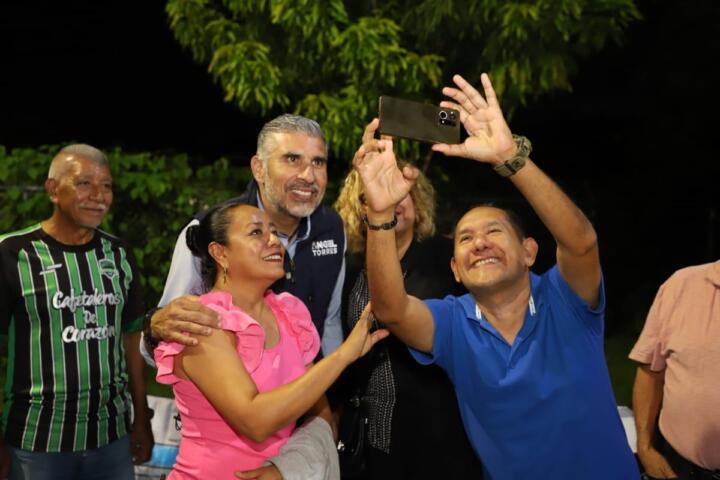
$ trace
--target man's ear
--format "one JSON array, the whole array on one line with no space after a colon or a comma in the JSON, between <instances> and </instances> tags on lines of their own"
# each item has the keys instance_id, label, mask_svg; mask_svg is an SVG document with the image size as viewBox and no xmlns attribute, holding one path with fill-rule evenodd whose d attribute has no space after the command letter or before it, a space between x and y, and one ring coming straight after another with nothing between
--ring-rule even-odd
<instances>
[{"instance_id":1,"label":"man's ear","mask_svg":"<svg viewBox=\"0 0 720 480\"><path fill-rule=\"evenodd\" d=\"M48 196L53 204L57 204L58 202L57 190L60 183L55 179L49 177L45 182L44 186Z\"/></svg>"},{"instance_id":2,"label":"man's ear","mask_svg":"<svg viewBox=\"0 0 720 480\"><path fill-rule=\"evenodd\" d=\"M450 267L453 273L455 279L457 283L461 283L461 281L458 270L456 262L454 257L451 257L450 262Z\"/></svg>"},{"instance_id":3,"label":"man's ear","mask_svg":"<svg viewBox=\"0 0 720 480\"><path fill-rule=\"evenodd\" d=\"M523 245L525 265L530 268L535 262L539 247L535 239L531 237L527 237L522 241Z\"/></svg>"},{"instance_id":4,"label":"man's ear","mask_svg":"<svg viewBox=\"0 0 720 480\"><path fill-rule=\"evenodd\" d=\"M264 166L262 161L256 153L251 159L251 169L253 176L255 180L258 184L262 184L264 176Z\"/></svg>"},{"instance_id":5,"label":"man's ear","mask_svg":"<svg viewBox=\"0 0 720 480\"><path fill-rule=\"evenodd\" d=\"M211 242L208 246L208 252L215 262L222 268L227 268L228 264L226 250L224 246L216 242Z\"/></svg>"}]
</instances>

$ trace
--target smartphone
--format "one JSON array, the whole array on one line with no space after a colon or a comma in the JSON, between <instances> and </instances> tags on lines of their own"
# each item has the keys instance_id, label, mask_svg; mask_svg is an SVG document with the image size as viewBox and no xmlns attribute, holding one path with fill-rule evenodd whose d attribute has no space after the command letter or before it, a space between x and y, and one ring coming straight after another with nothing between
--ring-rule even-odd
<instances>
[{"instance_id":1,"label":"smartphone","mask_svg":"<svg viewBox=\"0 0 720 480\"><path fill-rule=\"evenodd\" d=\"M385 96L380 96L379 101L379 133L396 137L400 137L428 143L438 143L455 144L460 143L460 116L457 110L450 108L444 108L434 105Z\"/></svg>"}]
</instances>

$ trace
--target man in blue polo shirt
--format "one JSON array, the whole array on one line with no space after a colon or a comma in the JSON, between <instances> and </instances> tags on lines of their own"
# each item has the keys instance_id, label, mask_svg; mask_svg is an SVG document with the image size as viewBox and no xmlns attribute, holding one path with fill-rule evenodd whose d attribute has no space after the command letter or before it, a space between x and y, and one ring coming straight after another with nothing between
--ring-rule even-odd
<instances>
[{"instance_id":1,"label":"man in blue polo shirt","mask_svg":"<svg viewBox=\"0 0 720 480\"><path fill-rule=\"evenodd\" d=\"M353 163L363 179L367 204L367 254L369 287L373 311L395 335L409 345L417 362L437 364L446 370L454 383L466 430L489 478L495 480L530 478L620 480L640 478L619 418L603 353L603 315L605 304L596 234L590 222L557 185L529 159L530 145L526 138L513 136L502 114L488 76L481 75L485 98L458 75L453 78L458 88L444 88L443 93L454 100L441 105L458 109L469 138L461 145L433 145L435 151L493 165L495 170L518 188L555 238L557 245L557 265L539 277L529 271L539 249L534 239L526 237L512 213L487 206L472 208L456 225L451 267L458 282L462 282L470 293L459 297L422 301L406 294L395 246L393 208L407 195L418 173L410 168L398 170L390 140L372 140L378 121L370 123Z\"/></svg>"}]
</instances>

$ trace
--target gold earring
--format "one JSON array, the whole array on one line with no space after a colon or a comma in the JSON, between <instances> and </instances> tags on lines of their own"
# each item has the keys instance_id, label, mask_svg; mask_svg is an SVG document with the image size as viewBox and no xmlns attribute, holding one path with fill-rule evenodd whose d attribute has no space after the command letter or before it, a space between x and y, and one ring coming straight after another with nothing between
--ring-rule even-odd
<instances>
[{"instance_id":1,"label":"gold earring","mask_svg":"<svg viewBox=\"0 0 720 480\"><path fill-rule=\"evenodd\" d=\"M224 266L223 269L223 281L226 285L227 283L227 267Z\"/></svg>"}]
</instances>

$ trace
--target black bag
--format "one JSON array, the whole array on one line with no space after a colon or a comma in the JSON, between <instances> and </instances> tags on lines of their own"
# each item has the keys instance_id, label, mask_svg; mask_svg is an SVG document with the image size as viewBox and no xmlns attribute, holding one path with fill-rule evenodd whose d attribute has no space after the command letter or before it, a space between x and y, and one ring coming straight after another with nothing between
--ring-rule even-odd
<instances>
[{"instance_id":1,"label":"black bag","mask_svg":"<svg viewBox=\"0 0 720 480\"><path fill-rule=\"evenodd\" d=\"M337 448L338 452L341 476L345 480L352 480L364 478L367 468L365 446L368 423L367 403L363 399L361 392L357 392L347 402L340 417Z\"/></svg>"},{"instance_id":2,"label":"black bag","mask_svg":"<svg viewBox=\"0 0 720 480\"><path fill-rule=\"evenodd\" d=\"M364 358L358 360L353 366L352 374L349 378L354 388L349 391L354 392L346 402L340 416L338 428L338 442L337 446L341 478L345 480L364 480L368 472L366 446L369 423L369 402L365 394L372 371L378 357L378 349L383 347L376 345Z\"/></svg>"}]
</instances>

